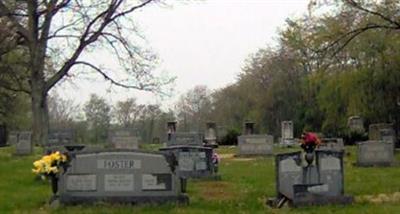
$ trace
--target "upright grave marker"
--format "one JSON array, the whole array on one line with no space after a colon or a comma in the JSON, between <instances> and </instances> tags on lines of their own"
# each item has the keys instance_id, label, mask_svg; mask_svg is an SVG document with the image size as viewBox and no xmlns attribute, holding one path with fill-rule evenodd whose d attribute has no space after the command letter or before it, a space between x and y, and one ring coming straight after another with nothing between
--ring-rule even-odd
<instances>
[{"instance_id":1,"label":"upright grave marker","mask_svg":"<svg viewBox=\"0 0 400 214\"><path fill-rule=\"evenodd\" d=\"M75 138L75 131L72 129L52 129L49 131L48 138L48 144L44 145L45 154L46 153L48 154L55 151L65 152L70 151L66 148L68 147L74 146L78 146L85 147L82 145L76 145L74 144Z\"/></svg>"},{"instance_id":2,"label":"upright grave marker","mask_svg":"<svg viewBox=\"0 0 400 214\"><path fill-rule=\"evenodd\" d=\"M122 149L138 149L139 147L139 139L137 135L134 130L130 129L113 129L115 130L110 130L108 134L109 141L113 148Z\"/></svg>"},{"instance_id":3,"label":"upright grave marker","mask_svg":"<svg viewBox=\"0 0 400 214\"><path fill-rule=\"evenodd\" d=\"M286 153L277 155L275 160L276 172L276 182L277 198L268 200L268 204L275 207L281 207L285 201L290 201L294 207L314 205L333 204L348 204L352 202L353 198L349 196L344 196L344 182L343 159L343 152L335 151L317 150L314 154L316 158L315 161L306 166L302 164L301 152Z\"/></svg>"},{"instance_id":4,"label":"upright grave marker","mask_svg":"<svg viewBox=\"0 0 400 214\"><path fill-rule=\"evenodd\" d=\"M365 132L364 126L364 122L362 118L359 116L350 116L348 120L348 125L350 132L356 133L360 133L360 134Z\"/></svg>"},{"instance_id":5,"label":"upright grave marker","mask_svg":"<svg viewBox=\"0 0 400 214\"><path fill-rule=\"evenodd\" d=\"M356 165L359 166L363 167L374 166L390 166L393 164L394 160L394 150L393 143L385 141L364 141L366 142L362 142L358 143L357 150L357 161Z\"/></svg>"},{"instance_id":6,"label":"upright grave marker","mask_svg":"<svg viewBox=\"0 0 400 214\"><path fill-rule=\"evenodd\" d=\"M33 148L31 138L32 133L29 131L21 131L23 132L18 132L17 137L17 142L15 146L16 150L16 155L28 155L32 154L33 150Z\"/></svg>"},{"instance_id":7,"label":"upright grave marker","mask_svg":"<svg viewBox=\"0 0 400 214\"><path fill-rule=\"evenodd\" d=\"M322 138L321 141L321 145L319 147L320 150L330 150L343 151L344 149L344 142L342 138Z\"/></svg>"},{"instance_id":8,"label":"upright grave marker","mask_svg":"<svg viewBox=\"0 0 400 214\"><path fill-rule=\"evenodd\" d=\"M244 124L244 129L243 133L245 133L245 134L238 137L238 144L237 155L241 156L242 155L272 155L273 153L273 136L269 135L254 134L254 123L248 122Z\"/></svg>"},{"instance_id":9,"label":"upright grave marker","mask_svg":"<svg viewBox=\"0 0 400 214\"><path fill-rule=\"evenodd\" d=\"M395 130L394 132L393 124L387 123L379 123L377 124L371 124L369 127L369 132L368 134L369 140L380 140L387 141L393 143L395 143L396 139Z\"/></svg>"},{"instance_id":10,"label":"upright grave marker","mask_svg":"<svg viewBox=\"0 0 400 214\"><path fill-rule=\"evenodd\" d=\"M291 146L295 144L294 134L293 123L292 121L282 121L281 124L281 145L287 146Z\"/></svg>"},{"instance_id":11,"label":"upright grave marker","mask_svg":"<svg viewBox=\"0 0 400 214\"><path fill-rule=\"evenodd\" d=\"M206 143L206 145L215 146L217 146L217 128L216 123L212 122L208 122L207 124L206 122L206 128L205 135L204 139Z\"/></svg>"},{"instance_id":12,"label":"upright grave marker","mask_svg":"<svg viewBox=\"0 0 400 214\"><path fill-rule=\"evenodd\" d=\"M72 159L68 168L61 176L58 182L58 190L59 200L63 204L89 203L102 201L109 202L136 203L149 202L153 203L170 202L188 202L188 198L184 193L185 187L180 178L175 174L172 159L164 154L144 152L129 150L124 151L120 150L104 150L102 151L81 152L71 153Z\"/></svg>"}]
</instances>

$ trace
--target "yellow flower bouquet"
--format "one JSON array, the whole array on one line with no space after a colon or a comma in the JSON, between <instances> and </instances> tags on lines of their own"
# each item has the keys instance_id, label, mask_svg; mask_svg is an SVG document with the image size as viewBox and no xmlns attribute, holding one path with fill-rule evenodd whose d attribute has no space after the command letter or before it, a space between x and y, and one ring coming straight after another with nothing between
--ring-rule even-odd
<instances>
[{"instance_id":1,"label":"yellow flower bouquet","mask_svg":"<svg viewBox=\"0 0 400 214\"><path fill-rule=\"evenodd\" d=\"M44 179L49 176L55 175L60 171L60 167L61 167L67 163L67 156L63 154L58 151L57 151L47 155L43 156L41 159L34 162L33 163L34 169L33 167L32 172L40 176Z\"/></svg>"}]
</instances>

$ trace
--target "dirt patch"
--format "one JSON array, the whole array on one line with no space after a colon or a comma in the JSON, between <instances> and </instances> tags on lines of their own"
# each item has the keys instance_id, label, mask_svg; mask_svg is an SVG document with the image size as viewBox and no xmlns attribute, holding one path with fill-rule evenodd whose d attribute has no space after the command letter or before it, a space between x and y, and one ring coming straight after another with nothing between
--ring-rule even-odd
<instances>
[{"instance_id":1,"label":"dirt patch","mask_svg":"<svg viewBox=\"0 0 400 214\"><path fill-rule=\"evenodd\" d=\"M237 195L233 189L233 185L231 183L222 181L217 181L219 182L203 182L198 184L200 191L201 198L208 201L226 201L235 199Z\"/></svg>"}]
</instances>

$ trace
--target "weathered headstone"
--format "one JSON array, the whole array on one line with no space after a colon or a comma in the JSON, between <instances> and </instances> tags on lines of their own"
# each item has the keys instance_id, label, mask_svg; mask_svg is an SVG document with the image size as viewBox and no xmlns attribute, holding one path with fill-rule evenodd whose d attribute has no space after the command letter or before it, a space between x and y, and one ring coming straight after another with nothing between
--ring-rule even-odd
<instances>
[{"instance_id":1,"label":"weathered headstone","mask_svg":"<svg viewBox=\"0 0 400 214\"><path fill-rule=\"evenodd\" d=\"M184 145L189 146L189 145L194 146L201 146L203 145L202 136L200 133L196 132L175 132L169 136L169 140L167 142L167 147L174 146Z\"/></svg>"},{"instance_id":2,"label":"weathered headstone","mask_svg":"<svg viewBox=\"0 0 400 214\"><path fill-rule=\"evenodd\" d=\"M320 150L330 150L343 151L344 149L344 142L342 138L322 138L321 141L321 145L319 147Z\"/></svg>"},{"instance_id":3,"label":"weathered headstone","mask_svg":"<svg viewBox=\"0 0 400 214\"><path fill-rule=\"evenodd\" d=\"M287 200L291 201L291 205L295 207L302 206L332 204L348 204L352 202L353 198L344 194L343 152L335 151L315 151L316 160L313 164L304 166L302 163L301 152L286 153L277 155L275 160L276 170L276 179L277 199L267 201L271 205L279 207Z\"/></svg>"},{"instance_id":4,"label":"weathered headstone","mask_svg":"<svg viewBox=\"0 0 400 214\"><path fill-rule=\"evenodd\" d=\"M359 116L352 116L348 118L348 126L350 130L350 132L360 133L364 133L365 131L364 127L364 123L363 119Z\"/></svg>"},{"instance_id":5,"label":"weathered headstone","mask_svg":"<svg viewBox=\"0 0 400 214\"><path fill-rule=\"evenodd\" d=\"M238 148L237 155L272 155L273 153L273 136L269 135L258 135L252 134L254 135L242 135L238 137Z\"/></svg>"},{"instance_id":6,"label":"weathered headstone","mask_svg":"<svg viewBox=\"0 0 400 214\"><path fill-rule=\"evenodd\" d=\"M204 137L204 139L207 145L216 146L217 144L217 128L216 123L212 122L208 122L206 125L206 129Z\"/></svg>"},{"instance_id":7,"label":"weathered headstone","mask_svg":"<svg viewBox=\"0 0 400 214\"><path fill-rule=\"evenodd\" d=\"M44 153L47 154L57 151L64 153L70 151L65 147L68 146L74 146L75 132L73 129L52 129L49 131L48 138L48 143L44 145ZM80 146L82 145L77 145Z\"/></svg>"},{"instance_id":8,"label":"weathered headstone","mask_svg":"<svg viewBox=\"0 0 400 214\"><path fill-rule=\"evenodd\" d=\"M394 160L394 150L393 143L392 143L385 141L364 141L366 142L362 142L358 143L357 154L357 165L360 166L366 167L371 166L389 166L393 164Z\"/></svg>"},{"instance_id":9,"label":"weathered headstone","mask_svg":"<svg viewBox=\"0 0 400 214\"><path fill-rule=\"evenodd\" d=\"M139 145L139 137L136 135L135 130L129 129L117 129L113 130L110 130L108 134L109 141L113 148L122 149L138 149Z\"/></svg>"},{"instance_id":10,"label":"weathered headstone","mask_svg":"<svg viewBox=\"0 0 400 214\"><path fill-rule=\"evenodd\" d=\"M171 147L161 148L160 151L171 154L175 156L178 163L177 169L177 173L180 177L187 178L216 178L220 177L216 174L212 159L213 149L208 147L192 146L173 146Z\"/></svg>"},{"instance_id":11,"label":"weathered headstone","mask_svg":"<svg viewBox=\"0 0 400 214\"><path fill-rule=\"evenodd\" d=\"M17 142L15 146L16 150L16 155L28 155L32 154L33 150L33 148L31 138L31 132L29 131L25 131L21 132L18 132L17 137Z\"/></svg>"},{"instance_id":12,"label":"weathered headstone","mask_svg":"<svg viewBox=\"0 0 400 214\"><path fill-rule=\"evenodd\" d=\"M293 122L291 121L282 121L281 124L281 140L280 138L281 145L287 146L291 146L295 144L294 135Z\"/></svg>"},{"instance_id":13,"label":"weathered headstone","mask_svg":"<svg viewBox=\"0 0 400 214\"><path fill-rule=\"evenodd\" d=\"M369 128L369 132L368 134L369 140L387 140L390 142L394 142L396 138L394 129L393 128L393 124L387 123L380 123L376 124L370 124Z\"/></svg>"},{"instance_id":14,"label":"weathered headstone","mask_svg":"<svg viewBox=\"0 0 400 214\"><path fill-rule=\"evenodd\" d=\"M137 203L148 202L152 203L171 202L179 202L188 203L188 197L183 193L185 188L185 182L176 175L174 171L175 165L167 155L159 153L152 153L129 150L103 151L79 152L69 154L71 157L70 167L63 173L62 172L58 184L58 189L59 199L62 204L70 204L100 202Z\"/></svg>"},{"instance_id":15,"label":"weathered headstone","mask_svg":"<svg viewBox=\"0 0 400 214\"><path fill-rule=\"evenodd\" d=\"M12 145L16 145L18 141L18 132L16 131L12 131L10 132L9 132L7 140L7 144Z\"/></svg>"},{"instance_id":16,"label":"weathered headstone","mask_svg":"<svg viewBox=\"0 0 400 214\"><path fill-rule=\"evenodd\" d=\"M6 146L7 144L7 133L6 126L4 125L0 125L0 147Z\"/></svg>"}]
</instances>

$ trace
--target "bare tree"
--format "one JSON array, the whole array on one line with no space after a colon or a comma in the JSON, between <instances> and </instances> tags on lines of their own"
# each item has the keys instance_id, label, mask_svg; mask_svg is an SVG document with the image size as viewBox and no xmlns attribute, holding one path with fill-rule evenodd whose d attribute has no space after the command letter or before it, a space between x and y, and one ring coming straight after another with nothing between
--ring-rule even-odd
<instances>
[{"instance_id":1,"label":"bare tree","mask_svg":"<svg viewBox=\"0 0 400 214\"><path fill-rule=\"evenodd\" d=\"M134 98L129 98L128 100L122 101L117 102L116 106L114 109L114 114L119 124L125 127L134 127L136 121L141 112L145 107L144 105L137 105L136 103L136 99Z\"/></svg>"},{"instance_id":2,"label":"bare tree","mask_svg":"<svg viewBox=\"0 0 400 214\"><path fill-rule=\"evenodd\" d=\"M53 126L57 128L67 128L72 125L74 114L76 114L79 110L79 105L73 104L73 100L61 98L57 93L50 95L48 99L49 115L49 122L51 126Z\"/></svg>"},{"instance_id":3,"label":"bare tree","mask_svg":"<svg viewBox=\"0 0 400 214\"><path fill-rule=\"evenodd\" d=\"M26 0L14 1L0 0L0 18L6 20L10 30L14 30L18 37L16 44L19 50L24 50L27 54L25 78L20 80L20 87L13 89L17 91L23 91L29 93L31 97L33 120L33 143L43 143L47 142L48 126L48 118L47 95L50 89L60 82L64 78L70 76L73 69L85 67L89 70L96 72L115 85L128 88L151 91L159 91L161 85L170 83L171 79L156 78L152 72L155 56L147 51L138 47L142 46L133 42L140 37L133 22L131 14L156 0ZM102 48L114 54L121 68L129 75L129 79L121 79L121 75L117 74L115 70L106 69L97 61L91 60L86 56L96 48Z\"/></svg>"}]
</instances>

